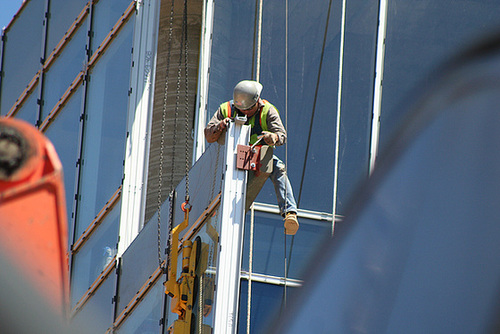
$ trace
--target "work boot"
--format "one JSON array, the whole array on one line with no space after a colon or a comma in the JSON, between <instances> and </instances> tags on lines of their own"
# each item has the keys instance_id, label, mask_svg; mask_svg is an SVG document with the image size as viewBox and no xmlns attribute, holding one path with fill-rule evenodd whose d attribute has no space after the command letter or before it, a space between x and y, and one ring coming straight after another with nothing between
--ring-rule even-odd
<instances>
[{"instance_id":1,"label":"work boot","mask_svg":"<svg viewBox=\"0 0 500 334\"><path fill-rule=\"evenodd\" d=\"M294 212L290 212L286 214L284 221L285 234L290 235L295 235L298 229L299 229L299 225L297 217L297 214Z\"/></svg>"}]
</instances>

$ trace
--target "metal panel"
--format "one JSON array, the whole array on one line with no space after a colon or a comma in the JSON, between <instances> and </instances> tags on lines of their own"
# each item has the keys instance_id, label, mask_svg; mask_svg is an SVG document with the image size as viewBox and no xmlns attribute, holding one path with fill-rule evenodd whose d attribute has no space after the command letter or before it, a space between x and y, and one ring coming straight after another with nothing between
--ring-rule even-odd
<instances>
[{"instance_id":1,"label":"metal panel","mask_svg":"<svg viewBox=\"0 0 500 334\"><path fill-rule=\"evenodd\" d=\"M226 145L224 182L222 191L221 218L222 223L220 241L219 265L216 282L217 290L216 295L214 328L220 333L237 333L240 275L243 238L247 175L246 171L236 169L236 149L238 144L244 145L249 142L250 127L236 123L230 123L226 138Z\"/></svg>"}]
</instances>

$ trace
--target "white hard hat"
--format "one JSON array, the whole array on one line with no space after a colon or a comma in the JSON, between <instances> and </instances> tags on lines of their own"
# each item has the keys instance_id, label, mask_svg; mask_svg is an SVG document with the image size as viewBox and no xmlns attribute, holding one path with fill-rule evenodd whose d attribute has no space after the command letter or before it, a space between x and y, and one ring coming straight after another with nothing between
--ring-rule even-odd
<instances>
[{"instance_id":1,"label":"white hard hat","mask_svg":"<svg viewBox=\"0 0 500 334\"><path fill-rule=\"evenodd\" d=\"M260 96L263 86L259 82L251 80L243 80L238 83L235 87L233 93L233 102L237 109L243 110L250 109L258 100Z\"/></svg>"}]
</instances>

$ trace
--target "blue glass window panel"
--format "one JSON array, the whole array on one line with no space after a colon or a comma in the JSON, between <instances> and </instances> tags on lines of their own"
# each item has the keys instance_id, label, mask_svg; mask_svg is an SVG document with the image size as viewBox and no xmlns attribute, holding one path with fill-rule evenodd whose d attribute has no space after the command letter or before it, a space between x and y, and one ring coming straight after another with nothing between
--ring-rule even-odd
<instances>
[{"instance_id":1,"label":"blue glass window panel","mask_svg":"<svg viewBox=\"0 0 500 334\"><path fill-rule=\"evenodd\" d=\"M103 41L108 34L119 19L120 17L125 11L131 2L131 0L116 0L114 1L100 1L94 5L92 29L91 49L93 53Z\"/></svg>"},{"instance_id":2,"label":"blue glass window panel","mask_svg":"<svg viewBox=\"0 0 500 334\"><path fill-rule=\"evenodd\" d=\"M116 278L116 274L112 271L109 276L104 281L93 295L87 302L71 319L71 324L73 328L78 328L84 330L85 333L105 333L108 328L113 324L113 306L112 301L115 294Z\"/></svg>"},{"instance_id":3,"label":"blue glass window panel","mask_svg":"<svg viewBox=\"0 0 500 334\"><path fill-rule=\"evenodd\" d=\"M114 255L116 255L118 238L119 221L121 205L121 201L113 208L100 225L91 235L84 244L73 257L71 277L71 304L73 307L98 277Z\"/></svg>"},{"instance_id":4,"label":"blue glass window panel","mask_svg":"<svg viewBox=\"0 0 500 334\"><path fill-rule=\"evenodd\" d=\"M133 20L129 20L90 72L90 81L88 85L85 126L84 131L83 156L76 231L78 236L82 233L122 183L123 173L123 164L125 147L129 84L130 78L131 52L133 29Z\"/></svg>"},{"instance_id":5,"label":"blue glass window panel","mask_svg":"<svg viewBox=\"0 0 500 334\"><path fill-rule=\"evenodd\" d=\"M223 0L214 2L214 22L220 22L220 24L215 24L213 30L210 67L210 81L207 105L207 117L209 120L221 103L226 101L232 99L232 92L235 84L243 79L248 79L252 77L252 57L254 41L255 2L249 1L239 1Z\"/></svg>"},{"instance_id":6,"label":"blue glass window panel","mask_svg":"<svg viewBox=\"0 0 500 334\"><path fill-rule=\"evenodd\" d=\"M80 115L82 111L82 99L83 89L81 86L73 95L49 126L45 132L46 136L53 144L60 159L63 166L64 176L64 182L66 198L66 204L69 224L72 220L72 213L75 195L75 181L77 169L78 152L78 148L80 132ZM73 241L67 240L71 243Z\"/></svg>"},{"instance_id":7,"label":"blue glass window panel","mask_svg":"<svg viewBox=\"0 0 500 334\"><path fill-rule=\"evenodd\" d=\"M425 87L431 79L436 68L443 63L452 55L462 50L469 45L498 29L498 18L500 14L500 7L497 2L488 0L476 1L471 0L463 1L458 5L453 1L437 1L427 0L420 2L417 9L414 4L403 1L394 0L388 2L387 34L385 42L384 85L383 92L380 137L380 145L383 150L406 116L407 108L401 108L405 101L411 100L416 87Z\"/></svg>"},{"instance_id":8,"label":"blue glass window panel","mask_svg":"<svg viewBox=\"0 0 500 334\"><path fill-rule=\"evenodd\" d=\"M2 83L0 95L0 109L2 115L6 115L17 99L40 68L41 45L44 28L43 24L45 8L45 1L29 1L19 15L6 32L6 40L4 44L3 67L4 75L2 79Z\"/></svg>"},{"instance_id":9,"label":"blue glass window panel","mask_svg":"<svg viewBox=\"0 0 500 334\"><path fill-rule=\"evenodd\" d=\"M284 239L283 220L280 215L255 211L254 235L252 271L258 273L281 277L285 277L284 256ZM331 222L321 221L317 221L303 218L299 218L300 228L298 232L293 239L293 247L292 244L292 237L287 236L287 259L289 268L287 277L292 278L299 279L303 277L302 270L309 262L315 260L311 257L315 254L316 248L313 246L318 244L325 239L331 236ZM249 267L249 258L250 214L247 214L245 226L242 269L248 271ZM290 248L292 251L290 255Z\"/></svg>"},{"instance_id":10,"label":"blue glass window panel","mask_svg":"<svg viewBox=\"0 0 500 334\"><path fill-rule=\"evenodd\" d=\"M202 156L193 166L189 171L189 185L190 203L192 206L189 216L189 227L179 234L181 238L191 225L201 216L213 199L221 191L222 181L222 171L224 159L225 146L220 146L216 143L208 147L206 152ZM176 200L174 204L174 225L180 224L184 219L184 213L181 209L181 204L185 201L186 183L186 177L176 186ZM219 156L217 161L217 153L219 150Z\"/></svg>"},{"instance_id":11,"label":"blue glass window panel","mask_svg":"<svg viewBox=\"0 0 500 334\"><path fill-rule=\"evenodd\" d=\"M345 45L344 43L341 116L339 166L337 204L337 214L345 214L346 206L360 182L368 178L371 139L373 84L375 69L376 39L378 19L379 0L356 0L348 2L346 10ZM327 94L323 94L318 103L328 105ZM312 178L323 172L319 169L307 174ZM326 83L320 85L337 89L337 83ZM325 59L333 57L332 53L327 47L325 55ZM326 128L315 130L322 134L328 131L328 124ZM320 147L322 139L320 139L313 147ZM315 193L313 187L307 194ZM326 72L322 79L329 76ZM314 199L314 195L308 197ZM337 37L336 42L340 43Z\"/></svg>"},{"instance_id":12,"label":"blue glass window panel","mask_svg":"<svg viewBox=\"0 0 500 334\"><path fill-rule=\"evenodd\" d=\"M269 323L278 317L279 313L282 309L284 300L283 298L284 290L283 286L275 285L253 281L252 280L251 287L252 294L251 299L250 326L250 333L265 333ZM247 333L247 321L248 299L248 281L243 279L242 278L240 289L239 315L238 328L238 333ZM287 299L293 295L295 288L287 287Z\"/></svg>"},{"instance_id":13,"label":"blue glass window panel","mask_svg":"<svg viewBox=\"0 0 500 334\"><path fill-rule=\"evenodd\" d=\"M120 278L118 292L119 295L117 309L118 313L121 313L128 303L132 300L136 293L159 266L158 251L158 235L157 214L155 214L145 226L124 253L121 260ZM167 200L162 206L162 210L161 214L162 220L160 235L161 260L165 260L166 239L168 235L167 222L169 215L169 201Z\"/></svg>"},{"instance_id":14,"label":"blue glass window panel","mask_svg":"<svg viewBox=\"0 0 500 334\"><path fill-rule=\"evenodd\" d=\"M38 98L39 90L39 84L37 84L29 96L27 96L24 102L18 110L14 115L14 117L21 119L25 121L34 126L37 124L39 111L39 106L37 102Z\"/></svg>"},{"instance_id":15,"label":"blue glass window panel","mask_svg":"<svg viewBox=\"0 0 500 334\"><path fill-rule=\"evenodd\" d=\"M163 309L164 299L166 295L164 292L163 280L160 278L152 288L148 292L125 320L123 324L119 328L114 330L114 333L123 333L130 334L135 333L139 334L148 333L160 333L160 321L163 317L162 313Z\"/></svg>"},{"instance_id":16,"label":"blue glass window panel","mask_svg":"<svg viewBox=\"0 0 500 334\"><path fill-rule=\"evenodd\" d=\"M68 43L45 73L44 78L43 100L44 102L42 109L42 121L46 118L51 111L76 77L85 67L86 54L85 50L87 34L86 23L78 29L70 40L65 42Z\"/></svg>"},{"instance_id":17,"label":"blue glass window panel","mask_svg":"<svg viewBox=\"0 0 500 334\"><path fill-rule=\"evenodd\" d=\"M328 10L328 2L307 2L291 1L289 5L289 25L288 85L288 149L294 152L288 158L288 173L300 208L331 212L333 205L333 177L339 62L341 2L334 2L331 10L317 95L316 90ZM347 15L343 85L351 89L341 97L343 101L339 165L340 169L338 196L339 212L343 212L343 206L360 180L367 176L368 168L375 41L378 16L378 2L355 1L348 4ZM219 1L215 7L215 22L229 22L214 27L208 109L209 118L221 103L231 98L232 89L239 80L251 77L252 50L243 48L249 44L253 45L253 20L240 19L237 26L230 25L230 21L243 13L248 17L254 8L239 8L244 4L228 4ZM261 69L260 81L265 85L262 95L277 107L285 124L285 39L285 4L281 1L269 1L264 4ZM257 198L258 202L276 204L274 188L268 181ZM308 156L305 156L313 105L317 98ZM275 153L285 161L285 147L278 147ZM243 51L236 53L227 48L234 48ZM302 180L305 158L308 159ZM231 34L239 35L235 41ZM228 69L238 67L238 71ZM245 29L243 33L237 29Z\"/></svg>"},{"instance_id":18,"label":"blue glass window panel","mask_svg":"<svg viewBox=\"0 0 500 334\"><path fill-rule=\"evenodd\" d=\"M345 220L347 230L341 230L336 239L323 247L322 258L310 270L315 273L299 302L301 309L289 318L287 333L318 332L324 327L333 332L349 332L361 325L364 332L453 333L488 332L497 329L500 268L498 261L500 229L498 222L499 208L497 202L500 177L500 157L497 144L500 140L498 107L499 99L497 80L499 69L498 53L493 53L496 57L494 66L484 54L474 64L463 71L453 72L440 82L445 86L432 86L432 93L419 106L425 106L397 138L397 142L388 153L359 197L356 208ZM312 307L318 311L315 318L310 318L306 311Z\"/></svg>"},{"instance_id":19,"label":"blue glass window panel","mask_svg":"<svg viewBox=\"0 0 500 334\"><path fill-rule=\"evenodd\" d=\"M47 55L49 55L53 50L73 23L85 6L88 0L74 0L70 1L64 0L50 0L50 15L47 38ZM80 29L87 29L87 23L84 23Z\"/></svg>"}]
</instances>

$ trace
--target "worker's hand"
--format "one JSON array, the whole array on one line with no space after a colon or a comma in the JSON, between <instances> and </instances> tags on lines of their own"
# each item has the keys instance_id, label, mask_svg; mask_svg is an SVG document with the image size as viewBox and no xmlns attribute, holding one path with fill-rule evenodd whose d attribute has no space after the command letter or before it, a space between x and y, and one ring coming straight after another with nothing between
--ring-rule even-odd
<instances>
[{"instance_id":1,"label":"worker's hand","mask_svg":"<svg viewBox=\"0 0 500 334\"><path fill-rule=\"evenodd\" d=\"M217 126L217 131L220 132L221 132L226 128L230 121L230 118L226 117L228 118L226 118L219 122L219 124Z\"/></svg>"},{"instance_id":2,"label":"worker's hand","mask_svg":"<svg viewBox=\"0 0 500 334\"><path fill-rule=\"evenodd\" d=\"M278 141L278 135L274 133L267 131L263 131L262 133L264 141L265 141L267 145L274 146Z\"/></svg>"}]
</instances>

